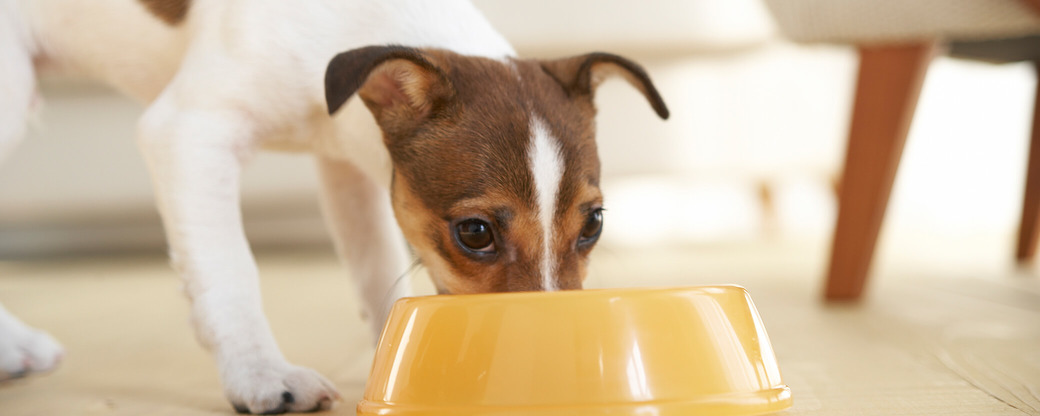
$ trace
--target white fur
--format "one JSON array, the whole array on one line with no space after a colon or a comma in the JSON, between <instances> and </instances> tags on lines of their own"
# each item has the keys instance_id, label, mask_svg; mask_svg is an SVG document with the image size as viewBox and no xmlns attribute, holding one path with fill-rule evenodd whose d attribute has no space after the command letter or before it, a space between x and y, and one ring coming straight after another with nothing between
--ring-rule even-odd
<instances>
[{"instance_id":1,"label":"white fur","mask_svg":"<svg viewBox=\"0 0 1040 416\"><path fill-rule=\"evenodd\" d=\"M564 169L563 163L558 142L550 134L543 121L532 115L531 129L532 135L528 154L537 200L539 220L542 226L542 246L540 271L544 290L549 291L557 290L555 267L556 261L552 247L554 238L553 225L557 196Z\"/></svg>"},{"instance_id":2,"label":"white fur","mask_svg":"<svg viewBox=\"0 0 1040 416\"><path fill-rule=\"evenodd\" d=\"M321 159L319 164L324 190L322 197L323 208L338 252L345 261L361 292L367 297L362 313L372 327L372 334L379 335L394 300L411 295L411 288L407 281L402 282L396 281L408 265L409 257L406 244L392 214L389 190L378 185L373 178L366 177L354 164L328 159Z\"/></svg>"},{"instance_id":3,"label":"white fur","mask_svg":"<svg viewBox=\"0 0 1040 416\"><path fill-rule=\"evenodd\" d=\"M375 332L381 327L387 305L407 291L393 284L393 278L403 272L408 256L385 199L391 165L372 117L355 98L334 118L327 117L324 96L324 73L329 60L338 52L375 44L399 44L450 49L459 53L504 59L515 52L472 5L464 0L324 0L302 1L266 0L193 0L187 21L172 27L155 18L136 0L85 2L77 0L0 0L0 153L18 139L34 88L32 68L78 72L105 82L128 95L149 104L138 128L138 143L150 169L169 244L171 260L183 278L186 293L192 301L192 317L199 340L214 352L228 399L255 413L279 409L302 412L337 396L333 385L315 372L289 364L277 346L261 307L258 272L242 228L238 190L240 167L258 147L313 152L321 156L326 210L340 251L351 264ZM294 403L283 403L282 393L292 392ZM9 336L10 329L0 324L0 340Z\"/></svg>"},{"instance_id":4,"label":"white fur","mask_svg":"<svg viewBox=\"0 0 1040 416\"><path fill-rule=\"evenodd\" d=\"M63 349L49 334L32 328L26 325L0 305L0 380L16 377L29 373L49 371L56 367L63 355Z\"/></svg>"}]
</instances>

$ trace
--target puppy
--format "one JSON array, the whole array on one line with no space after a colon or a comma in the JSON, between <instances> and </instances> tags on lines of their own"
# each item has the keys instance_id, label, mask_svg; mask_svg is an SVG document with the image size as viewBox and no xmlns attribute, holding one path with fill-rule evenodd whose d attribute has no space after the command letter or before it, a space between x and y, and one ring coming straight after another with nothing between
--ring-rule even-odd
<instances>
[{"instance_id":1,"label":"puppy","mask_svg":"<svg viewBox=\"0 0 1040 416\"><path fill-rule=\"evenodd\" d=\"M604 78L617 74L641 92L663 119L669 111L645 72L631 61L602 52L558 60L522 60L472 5L464 0L307 0L117 0L102 2L63 0L0 0L0 135L0 150L10 150L22 135L39 71L71 71L93 77L148 105L138 125L137 143L149 166L174 268L182 276L198 338L214 354L227 398L240 413L277 413L327 409L338 396L333 385L315 371L289 364L276 344L261 307L257 268L243 232L238 193L241 167L260 149L310 152L316 156L323 182L323 204L337 248L364 296L363 310L376 334L382 326L390 300L409 293L393 280L405 270L410 259L402 233L427 268L440 293L579 289L603 223L598 160L594 134L593 92ZM0 309L0 375L12 376L53 367L62 353L58 344Z\"/></svg>"}]
</instances>

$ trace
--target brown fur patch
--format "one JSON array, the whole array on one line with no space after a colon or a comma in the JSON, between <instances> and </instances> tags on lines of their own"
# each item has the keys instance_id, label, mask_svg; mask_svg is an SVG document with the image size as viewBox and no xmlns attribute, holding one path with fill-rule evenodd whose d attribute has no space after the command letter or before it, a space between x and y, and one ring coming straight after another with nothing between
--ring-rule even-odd
<instances>
[{"instance_id":1,"label":"brown fur patch","mask_svg":"<svg viewBox=\"0 0 1040 416\"><path fill-rule=\"evenodd\" d=\"M169 25L174 26L182 22L187 16L190 6L191 0L139 0L149 12Z\"/></svg>"},{"instance_id":2,"label":"brown fur patch","mask_svg":"<svg viewBox=\"0 0 1040 416\"><path fill-rule=\"evenodd\" d=\"M556 288L581 289L592 244L578 244L581 231L590 213L603 205L599 186L600 166L594 137L593 72L604 66L627 72L634 63L614 61L595 54L594 60L573 58L562 64L518 59L507 63L484 58L466 57L442 50L420 50L393 46L364 48L338 55L330 64L326 79L330 113L357 91L378 121L394 166L392 197L396 216L408 240L415 247L441 293L465 293L538 290L543 288L541 272L542 231L529 159L532 116L542 121L558 144L564 167L552 221L554 240L549 243L556 259ZM457 242L454 226L465 219L479 219L491 225L495 247L494 253L474 253ZM640 69L639 74L629 76L652 102L661 99ZM388 67L390 79L378 78ZM667 116L662 102L653 105ZM574 83L589 85L586 93Z\"/></svg>"},{"instance_id":3,"label":"brown fur patch","mask_svg":"<svg viewBox=\"0 0 1040 416\"><path fill-rule=\"evenodd\" d=\"M529 161L531 115L541 119L559 144L565 166L553 220L556 239L550 245L556 253L557 288L580 289L590 247L577 247L576 242L592 205L602 204L598 188L600 166L594 139L594 109L591 101L571 99L560 84L547 74L536 61L516 61L513 68L492 60L459 57L446 52L429 52L429 59L443 71L455 92L455 99L440 114L434 113L417 134L408 136L387 136L385 140L395 164L395 198L412 201L409 207L428 211L430 215L409 210L402 203L397 206L402 215L432 218L427 224L419 225L425 232L408 239L416 245L426 245L424 258L437 257L435 261L426 261L440 287L452 293L537 290L543 288L540 270L542 237ZM490 258L479 258L459 247L454 238L451 222L466 218L479 218L491 224L495 234L496 253ZM400 131L394 126L384 126L384 131Z\"/></svg>"}]
</instances>

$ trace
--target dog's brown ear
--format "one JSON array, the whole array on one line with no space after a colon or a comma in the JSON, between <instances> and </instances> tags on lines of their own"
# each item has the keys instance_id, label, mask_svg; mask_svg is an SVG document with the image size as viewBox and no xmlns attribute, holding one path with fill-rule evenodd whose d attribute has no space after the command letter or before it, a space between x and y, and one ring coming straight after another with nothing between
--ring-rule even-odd
<instances>
[{"instance_id":1,"label":"dog's brown ear","mask_svg":"<svg viewBox=\"0 0 1040 416\"><path fill-rule=\"evenodd\" d=\"M591 100L598 85L603 81L611 76L620 75L630 84L643 94L659 117L666 120L669 116L669 112L663 100L643 68L637 64L625 58L608 53L596 52L585 55L542 62L543 69L557 80L572 97L585 97Z\"/></svg>"},{"instance_id":2,"label":"dog's brown ear","mask_svg":"<svg viewBox=\"0 0 1040 416\"><path fill-rule=\"evenodd\" d=\"M340 53L331 60L327 68L325 79L325 94L329 115L334 113L356 92L383 127L392 120L405 123L422 121L454 95L454 89L444 73L428 59L421 50L399 46L369 46Z\"/></svg>"}]
</instances>

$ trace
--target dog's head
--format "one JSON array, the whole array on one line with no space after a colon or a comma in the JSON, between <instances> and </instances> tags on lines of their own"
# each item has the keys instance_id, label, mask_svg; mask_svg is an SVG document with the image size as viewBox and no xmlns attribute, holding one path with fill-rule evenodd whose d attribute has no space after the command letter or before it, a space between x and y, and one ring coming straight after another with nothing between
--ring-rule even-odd
<instances>
[{"instance_id":1,"label":"dog's head","mask_svg":"<svg viewBox=\"0 0 1040 416\"><path fill-rule=\"evenodd\" d=\"M326 100L331 115L355 93L363 100L382 130L393 165L392 201L398 223L426 266L440 293L466 293L581 288L589 255L603 228L602 196L599 188L600 168L594 136L594 90L604 78L618 74L640 91L662 119L669 117L666 106L643 69L623 57L601 53L548 61L467 57L443 50L417 49L395 46L373 46L340 53L330 62L326 75Z\"/></svg>"}]
</instances>

